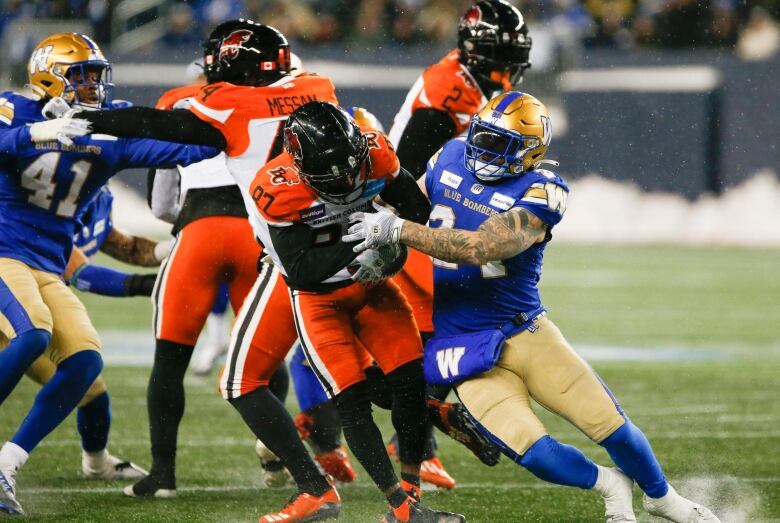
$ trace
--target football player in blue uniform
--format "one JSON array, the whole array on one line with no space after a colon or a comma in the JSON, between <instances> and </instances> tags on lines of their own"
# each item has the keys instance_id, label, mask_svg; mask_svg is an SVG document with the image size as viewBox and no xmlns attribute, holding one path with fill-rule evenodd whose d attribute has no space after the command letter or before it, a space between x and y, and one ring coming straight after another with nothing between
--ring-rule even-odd
<instances>
[{"instance_id":1,"label":"football player in blue uniform","mask_svg":"<svg viewBox=\"0 0 780 523\"><path fill-rule=\"evenodd\" d=\"M112 175L125 168L192 163L217 154L216 149L139 139L132 140L96 135L84 137L79 125L69 118L46 120L42 112L49 99L61 96L71 105L89 109L110 108L110 66L97 46L87 37L74 33L59 33L46 38L35 48L29 63L29 82L34 98L10 92L0 93L0 332L10 340L6 349L0 352L0 404L6 399L30 365L44 353L57 365L57 371L36 397L31 410L9 442L0 449L0 511L18 515L24 511L15 496L16 474L36 445L74 409L101 371L100 342L83 305L62 280L81 212Z\"/></svg>"},{"instance_id":2,"label":"football player in blue uniform","mask_svg":"<svg viewBox=\"0 0 780 523\"><path fill-rule=\"evenodd\" d=\"M425 374L430 383L454 383L459 397L484 432L510 458L541 479L557 484L595 490L605 498L607 523L636 521L632 506L632 488L635 481L644 492L644 504L649 513L679 523L720 522L708 509L682 497L669 485L645 435L627 417L611 393L589 365L578 356L547 316L538 292L545 246L552 239L551 231L564 215L569 188L557 174L540 168L551 139L550 119L543 104L528 94L511 91L491 99L472 120L466 139L451 140L430 160L423 182L432 206L428 227L405 221L388 212L356 213L345 241L363 240L356 251L399 242L436 257L434 265L434 337L425 346ZM569 421L594 441L604 447L618 468L599 467L575 447L562 444L552 437L532 410L530 398Z\"/></svg>"}]
</instances>

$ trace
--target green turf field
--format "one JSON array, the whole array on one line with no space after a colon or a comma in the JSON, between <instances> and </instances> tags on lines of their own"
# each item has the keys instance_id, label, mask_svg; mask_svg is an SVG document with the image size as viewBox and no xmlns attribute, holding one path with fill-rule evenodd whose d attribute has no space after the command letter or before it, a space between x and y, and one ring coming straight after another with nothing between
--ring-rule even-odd
<instances>
[{"instance_id":1,"label":"green turf field","mask_svg":"<svg viewBox=\"0 0 780 523\"><path fill-rule=\"evenodd\" d=\"M780 251L638 247L595 248L553 245L548 253L543 283L544 299L552 318L575 345L610 345L613 355L636 357L660 355L664 361L594 360L594 365L636 423L646 432L674 485L680 492L712 505L724 523L780 522L780 281ZM181 431L178 473L179 498L171 501L141 501L122 497L119 484L80 480L80 454L74 418L69 419L36 450L19 478L19 497L32 521L189 522L255 521L258 514L282 506L292 490L259 490L259 467L253 453L253 439L234 411L215 394L215 380L203 381L187 378L188 405ZM465 513L471 522L603 522L601 501L595 493L547 486L504 459L496 468L487 468L453 442L440 438L440 456L460 486L453 492L426 492L427 504ZM108 368L105 374L112 396L114 419L110 449L116 454L147 466L149 457L145 402L146 368ZM84 297L100 329L148 329L149 309L146 300L118 300ZM377 522L385 510L378 491L368 484L365 472L359 469L359 482L341 489L345 505L341 522ZM31 403L37 388L25 381L0 410L0 438L7 438ZM607 454L562 421L539 409L553 436L578 445L601 464L608 464ZM390 433L388 415L379 413L384 432ZM638 515L642 513L638 491L635 500ZM639 521L654 521L643 514Z\"/></svg>"}]
</instances>

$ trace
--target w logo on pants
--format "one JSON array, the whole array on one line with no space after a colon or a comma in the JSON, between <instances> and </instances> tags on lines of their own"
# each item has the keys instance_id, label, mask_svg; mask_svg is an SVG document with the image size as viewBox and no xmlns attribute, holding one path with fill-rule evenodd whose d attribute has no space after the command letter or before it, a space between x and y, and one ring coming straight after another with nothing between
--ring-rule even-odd
<instances>
[{"instance_id":1,"label":"w logo on pants","mask_svg":"<svg viewBox=\"0 0 780 523\"><path fill-rule=\"evenodd\" d=\"M466 347L452 347L441 350L436 353L436 358L440 375L445 379L459 375L459 363L465 352Z\"/></svg>"}]
</instances>

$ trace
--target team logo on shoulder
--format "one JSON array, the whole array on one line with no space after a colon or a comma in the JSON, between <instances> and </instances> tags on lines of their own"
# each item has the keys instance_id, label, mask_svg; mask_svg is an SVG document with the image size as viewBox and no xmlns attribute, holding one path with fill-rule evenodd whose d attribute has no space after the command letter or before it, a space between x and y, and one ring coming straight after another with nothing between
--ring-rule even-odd
<instances>
[{"instance_id":1,"label":"team logo on shoulder","mask_svg":"<svg viewBox=\"0 0 780 523\"><path fill-rule=\"evenodd\" d=\"M473 194L480 194L484 191L484 186L480 184L476 183L474 184L473 184L470 190Z\"/></svg>"},{"instance_id":2,"label":"team logo on shoulder","mask_svg":"<svg viewBox=\"0 0 780 523\"><path fill-rule=\"evenodd\" d=\"M275 185L284 185L293 186L299 184L300 180L299 176L295 170L289 167L284 166L280 166L267 170L266 173L269 177L272 184Z\"/></svg>"},{"instance_id":3,"label":"team logo on shoulder","mask_svg":"<svg viewBox=\"0 0 780 523\"><path fill-rule=\"evenodd\" d=\"M252 35L252 31L244 29L240 29L232 32L226 37L222 41L220 45L219 55L219 59L227 58L232 59L236 58L243 43L247 42Z\"/></svg>"}]
</instances>

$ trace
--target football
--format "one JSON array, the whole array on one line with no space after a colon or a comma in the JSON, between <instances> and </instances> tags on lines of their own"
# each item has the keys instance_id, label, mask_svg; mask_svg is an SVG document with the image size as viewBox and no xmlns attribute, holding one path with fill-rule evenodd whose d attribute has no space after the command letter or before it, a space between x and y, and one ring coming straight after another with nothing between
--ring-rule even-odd
<instances>
[{"instance_id":1,"label":"football","mask_svg":"<svg viewBox=\"0 0 780 523\"><path fill-rule=\"evenodd\" d=\"M379 254L379 258L373 262L381 267L383 278L389 278L401 271L408 257L408 250L407 246L400 244L393 244L380 247L374 250ZM360 267L360 263L356 259L348 265L347 269L350 274L354 275Z\"/></svg>"}]
</instances>

